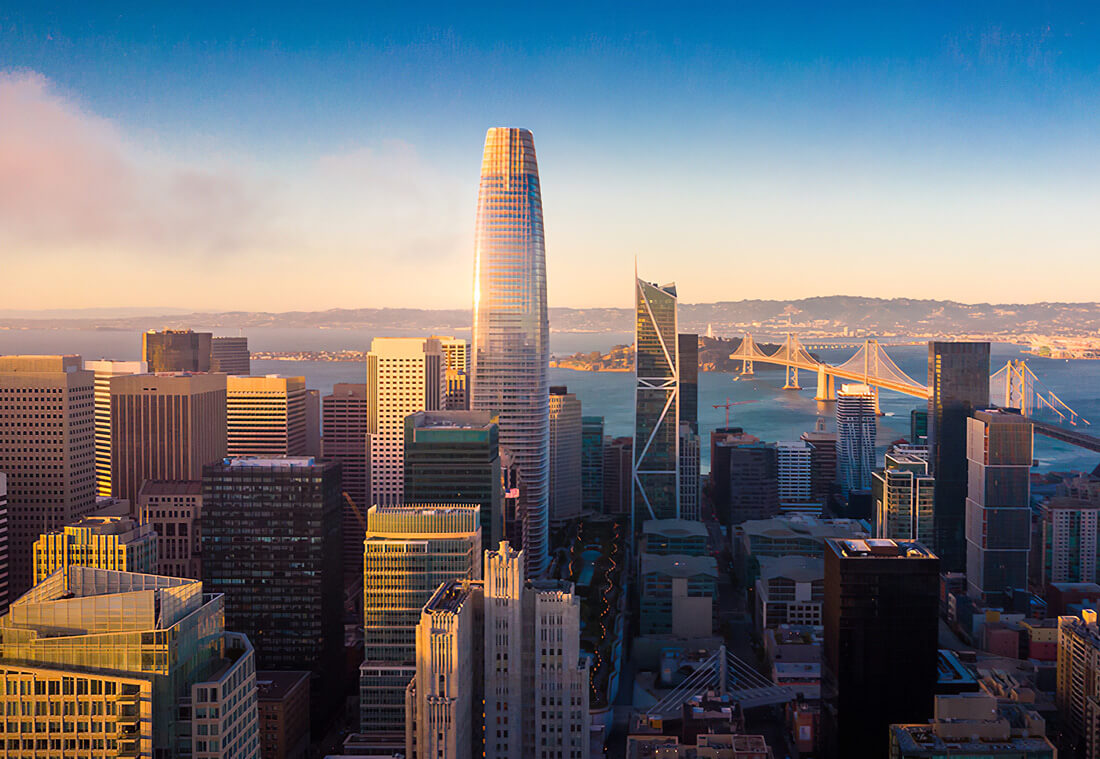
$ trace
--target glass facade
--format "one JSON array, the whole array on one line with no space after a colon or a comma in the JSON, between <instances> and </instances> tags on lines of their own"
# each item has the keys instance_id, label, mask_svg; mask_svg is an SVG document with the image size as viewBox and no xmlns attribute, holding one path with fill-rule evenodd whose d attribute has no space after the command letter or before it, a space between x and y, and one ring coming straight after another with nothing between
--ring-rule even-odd
<instances>
[{"instance_id":1,"label":"glass facade","mask_svg":"<svg viewBox=\"0 0 1100 759\"><path fill-rule=\"evenodd\" d=\"M500 444L511 452L525 485L523 508L523 548L531 577L544 572L548 561L548 448L549 444L548 391L549 332L547 310L544 227L538 171L532 133L524 128L493 128L486 132L475 234L475 252L471 408L499 414Z\"/></svg>"},{"instance_id":2,"label":"glass facade","mask_svg":"<svg viewBox=\"0 0 1100 759\"><path fill-rule=\"evenodd\" d=\"M604 418L600 416L582 416L582 445L581 466L582 488L582 508L589 513L599 513L603 511L604 494L603 489L604 468L603 459Z\"/></svg>"}]
</instances>

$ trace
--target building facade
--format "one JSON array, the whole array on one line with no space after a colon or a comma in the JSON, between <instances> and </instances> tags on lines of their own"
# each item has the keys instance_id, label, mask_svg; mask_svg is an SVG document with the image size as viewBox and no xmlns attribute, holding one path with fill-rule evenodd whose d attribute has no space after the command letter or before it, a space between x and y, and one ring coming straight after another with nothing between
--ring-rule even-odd
<instances>
[{"instance_id":1,"label":"building facade","mask_svg":"<svg viewBox=\"0 0 1100 759\"><path fill-rule=\"evenodd\" d=\"M1100 561L1100 502L1062 496L1057 496L1044 502L1041 508L1041 553L1040 580L1043 588L1055 583L1097 582Z\"/></svg>"},{"instance_id":2,"label":"building facade","mask_svg":"<svg viewBox=\"0 0 1100 759\"><path fill-rule=\"evenodd\" d=\"M306 392L305 377L283 377L276 375L261 376L230 376L226 377L227 456L265 455L307 456Z\"/></svg>"},{"instance_id":3,"label":"building facade","mask_svg":"<svg viewBox=\"0 0 1100 759\"><path fill-rule=\"evenodd\" d=\"M701 499L701 448L699 435L693 431L692 426L686 422L681 422L678 461L680 488L680 515L682 519L695 520L700 519Z\"/></svg>"},{"instance_id":4,"label":"building facade","mask_svg":"<svg viewBox=\"0 0 1100 759\"><path fill-rule=\"evenodd\" d=\"M927 473L928 465L927 460L911 455L887 453L885 457L883 470L872 473L872 498L875 515L875 537L906 541L915 541L930 546L934 538L934 478Z\"/></svg>"},{"instance_id":5,"label":"building facade","mask_svg":"<svg viewBox=\"0 0 1100 759\"><path fill-rule=\"evenodd\" d=\"M711 635L713 606L718 572L714 556L690 556L681 554L663 555L644 553L640 555L639 606L639 629L641 635L672 636L683 638L697 638Z\"/></svg>"},{"instance_id":6,"label":"building facade","mask_svg":"<svg viewBox=\"0 0 1100 759\"><path fill-rule=\"evenodd\" d=\"M310 671L258 671L256 675L258 696L259 731L261 759L308 759L310 746Z\"/></svg>"},{"instance_id":7,"label":"building facade","mask_svg":"<svg viewBox=\"0 0 1100 759\"><path fill-rule=\"evenodd\" d=\"M871 475L875 467L876 417L877 400L871 387L861 384L844 384L836 394L836 412L838 447L838 475L842 493L846 496L852 491L869 491L871 486Z\"/></svg>"},{"instance_id":8,"label":"building facade","mask_svg":"<svg viewBox=\"0 0 1100 759\"><path fill-rule=\"evenodd\" d=\"M33 545L43 530L54 530L95 511L94 373L82 369L81 356L2 356L0 360L0 472L7 474L9 595L0 601L1 605L25 592L33 585Z\"/></svg>"},{"instance_id":9,"label":"building facade","mask_svg":"<svg viewBox=\"0 0 1100 759\"><path fill-rule=\"evenodd\" d=\"M138 508L139 519L151 525L157 537L157 551L158 561L156 573L161 575L197 579L202 579L201 548L201 528L203 492L201 480L146 480L139 493Z\"/></svg>"},{"instance_id":10,"label":"building facade","mask_svg":"<svg viewBox=\"0 0 1100 759\"><path fill-rule=\"evenodd\" d=\"M90 515L73 524L66 525L59 530L43 534L34 545L34 572L36 585L57 570L68 572L70 567L81 566L145 574L155 574L157 569L157 537L151 524L142 524L128 516L108 516Z\"/></svg>"},{"instance_id":11,"label":"building facade","mask_svg":"<svg viewBox=\"0 0 1100 759\"><path fill-rule=\"evenodd\" d=\"M370 502L375 505L393 505L402 503L404 475L404 426L407 415L426 410L442 410L445 397L445 364L440 342L433 338L374 338L367 357L368 445L370 464Z\"/></svg>"},{"instance_id":12,"label":"building facade","mask_svg":"<svg viewBox=\"0 0 1100 759\"><path fill-rule=\"evenodd\" d=\"M779 512L778 467L778 450L776 445L756 442L719 447L728 471L728 505L724 513L719 510L719 519L724 518L734 525L750 520L766 519L776 516Z\"/></svg>"},{"instance_id":13,"label":"building facade","mask_svg":"<svg viewBox=\"0 0 1100 759\"><path fill-rule=\"evenodd\" d=\"M582 486L582 509L589 513L599 513L603 511L604 441L604 418L600 416L582 416L581 472Z\"/></svg>"},{"instance_id":14,"label":"building facade","mask_svg":"<svg viewBox=\"0 0 1100 759\"><path fill-rule=\"evenodd\" d=\"M678 337L678 351L680 424L689 424L692 433L699 435L698 411L699 338L697 334L691 333L680 333Z\"/></svg>"},{"instance_id":15,"label":"building facade","mask_svg":"<svg viewBox=\"0 0 1100 759\"><path fill-rule=\"evenodd\" d=\"M582 447L582 415L581 402L563 386L550 387L549 402L549 434L550 456L549 483L549 511L551 524L560 524L580 516L583 487L581 469Z\"/></svg>"},{"instance_id":16,"label":"building facade","mask_svg":"<svg viewBox=\"0 0 1100 759\"><path fill-rule=\"evenodd\" d=\"M824 417L818 417L814 430L805 432L799 437L811 447L811 497L812 501L828 505L837 482L838 439L836 433L831 433L826 430Z\"/></svg>"},{"instance_id":17,"label":"building facade","mask_svg":"<svg viewBox=\"0 0 1100 759\"><path fill-rule=\"evenodd\" d=\"M1056 681L1056 701L1060 718L1066 723L1065 728L1076 755L1092 758L1100 755L1100 682L1095 673L1100 670L1100 627L1097 622L1097 610L1087 608L1078 616L1059 616L1058 621L1058 639Z\"/></svg>"},{"instance_id":18,"label":"building facade","mask_svg":"<svg viewBox=\"0 0 1100 759\"><path fill-rule=\"evenodd\" d=\"M777 453L778 495L781 509L786 507L796 511L798 506L812 503L812 448L809 443L803 440L796 441L780 441L776 443Z\"/></svg>"},{"instance_id":19,"label":"building facade","mask_svg":"<svg viewBox=\"0 0 1100 759\"><path fill-rule=\"evenodd\" d=\"M235 375L247 376L251 374L250 367L250 352L248 346L248 338L241 336L234 336L230 337L211 337L211 352L210 371Z\"/></svg>"},{"instance_id":20,"label":"building facade","mask_svg":"<svg viewBox=\"0 0 1100 759\"><path fill-rule=\"evenodd\" d=\"M331 394L322 398L322 458L341 463L343 492L343 566L345 578L355 581L362 577L362 542L366 521L366 512L370 505L368 436L369 432L369 416L366 384L336 383Z\"/></svg>"},{"instance_id":21,"label":"building facade","mask_svg":"<svg viewBox=\"0 0 1100 759\"><path fill-rule=\"evenodd\" d=\"M603 453L603 513L614 515L630 515L631 509L633 486L632 482L633 460L633 439L629 437L608 438L605 438Z\"/></svg>"},{"instance_id":22,"label":"building facade","mask_svg":"<svg viewBox=\"0 0 1100 759\"><path fill-rule=\"evenodd\" d=\"M540 183L533 137L529 129L493 128L486 133L481 172L475 238L475 267L471 363L471 409L499 414L500 444L511 452L525 486L521 506L525 555L532 575L540 575L549 563L549 328L547 306L544 225Z\"/></svg>"},{"instance_id":23,"label":"building facade","mask_svg":"<svg viewBox=\"0 0 1100 759\"><path fill-rule=\"evenodd\" d=\"M85 369L94 372L95 422L95 463L97 496L108 497L112 495L111 472L111 404L110 383L111 377L147 373L147 364L142 361L99 360L85 362Z\"/></svg>"},{"instance_id":24,"label":"building facade","mask_svg":"<svg viewBox=\"0 0 1100 759\"><path fill-rule=\"evenodd\" d=\"M199 333L188 330L169 330L162 331L150 330L142 334L142 360L147 364L149 373L211 372L212 340L212 333Z\"/></svg>"}]
</instances>

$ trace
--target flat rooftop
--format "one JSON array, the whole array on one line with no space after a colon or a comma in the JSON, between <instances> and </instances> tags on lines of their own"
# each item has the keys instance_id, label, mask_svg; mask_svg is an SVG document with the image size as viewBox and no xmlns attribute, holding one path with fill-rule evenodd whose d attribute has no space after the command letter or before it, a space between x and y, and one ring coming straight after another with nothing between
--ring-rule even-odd
<instances>
[{"instance_id":1,"label":"flat rooftop","mask_svg":"<svg viewBox=\"0 0 1100 759\"><path fill-rule=\"evenodd\" d=\"M281 701L300 683L305 681L307 689L311 673L307 671L269 671L259 670L255 672L257 684L259 701Z\"/></svg>"},{"instance_id":2,"label":"flat rooftop","mask_svg":"<svg viewBox=\"0 0 1100 759\"><path fill-rule=\"evenodd\" d=\"M647 535L654 534L669 537L699 537L706 538L707 532L705 525L699 521L680 519L661 519L659 520L645 520L643 524L643 533Z\"/></svg>"},{"instance_id":3,"label":"flat rooftop","mask_svg":"<svg viewBox=\"0 0 1100 759\"><path fill-rule=\"evenodd\" d=\"M309 456L294 457L284 456L243 456L239 457L227 457L223 459L223 465L232 468L282 468L315 466L317 462L315 457Z\"/></svg>"},{"instance_id":4,"label":"flat rooftop","mask_svg":"<svg viewBox=\"0 0 1100 759\"><path fill-rule=\"evenodd\" d=\"M877 538L853 539L830 540L829 543L839 555L845 558L873 558L932 559L937 557L930 550L919 543Z\"/></svg>"},{"instance_id":5,"label":"flat rooftop","mask_svg":"<svg viewBox=\"0 0 1100 759\"><path fill-rule=\"evenodd\" d=\"M142 486L139 495L203 495L202 480L146 480Z\"/></svg>"}]
</instances>

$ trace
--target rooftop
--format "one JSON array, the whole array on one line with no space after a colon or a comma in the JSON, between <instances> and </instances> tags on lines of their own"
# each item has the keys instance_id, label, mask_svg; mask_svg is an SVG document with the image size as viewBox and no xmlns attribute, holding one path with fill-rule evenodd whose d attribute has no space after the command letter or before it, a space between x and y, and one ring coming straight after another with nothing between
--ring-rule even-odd
<instances>
[{"instance_id":1,"label":"rooftop","mask_svg":"<svg viewBox=\"0 0 1100 759\"><path fill-rule=\"evenodd\" d=\"M450 580L440 585L422 609L424 613L457 613L467 598L469 598L474 587L480 587L480 583L472 583L468 581Z\"/></svg>"},{"instance_id":2,"label":"rooftop","mask_svg":"<svg viewBox=\"0 0 1100 759\"><path fill-rule=\"evenodd\" d=\"M707 530L703 523L699 521L682 519L662 519L658 520L645 520L643 524L643 534L657 534L672 537L699 537L706 538Z\"/></svg>"},{"instance_id":3,"label":"rooftop","mask_svg":"<svg viewBox=\"0 0 1100 759\"><path fill-rule=\"evenodd\" d=\"M890 539L869 538L864 539L829 540L828 544L836 553L845 558L877 558L930 559L938 558L931 551L919 543L898 541Z\"/></svg>"},{"instance_id":4,"label":"rooftop","mask_svg":"<svg viewBox=\"0 0 1100 759\"><path fill-rule=\"evenodd\" d=\"M675 577L688 577L700 574L705 574L713 577L717 576L717 564L715 558L711 556L690 556L678 554L668 555L658 555L643 553L641 557L641 570L643 574L654 572Z\"/></svg>"},{"instance_id":5,"label":"rooftop","mask_svg":"<svg viewBox=\"0 0 1100 759\"><path fill-rule=\"evenodd\" d=\"M222 462L224 466L232 468L285 468L318 466L317 461L313 456L239 456L237 457L225 457Z\"/></svg>"},{"instance_id":6,"label":"rooftop","mask_svg":"<svg viewBox=\"0 0 1100 759\"><path fill-rule=\"evenodd\" d=\"M139 491L139 496L144 495L203 495L202 480L146 480Z\"/></svg>"},{"instance_id":7,"label":"rooftop","mask_svg":"<svg viewBox=\"0 0 1100 759\"><path fill-rule=\"evenodd\" d=\"M280 701L300 683L305 681L307 689L311 673L307 671L265 671L257 670L256 677L259 701Z\"/></svg>"},{"instance_id":8,"label":"rooftop","mask_svg":"<svg viewBox=\"0 0 1100 759\"><path fill-rule=\"evenodd\" d=\"M760 567L760 579L766 581L772 578L781 577L789 579L795 582L811 582L824 579L824 559L795 555L789 555L780 557L759 557Z\"/></svg>"}]
</instances>

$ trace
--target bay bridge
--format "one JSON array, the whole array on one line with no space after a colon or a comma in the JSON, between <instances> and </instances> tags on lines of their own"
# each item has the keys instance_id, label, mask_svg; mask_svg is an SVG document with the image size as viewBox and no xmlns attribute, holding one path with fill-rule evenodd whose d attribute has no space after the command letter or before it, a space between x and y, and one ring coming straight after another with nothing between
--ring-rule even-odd
<instances>
[{"instance_id":1,"label":"bay bridge","mask_svg":"<svg viewBox=\"0 0 1100 759\"><path fill-rule=\"evenodd\" d=\"M781 346L772 353L766 353L757 344L750 333L746 333L737 349L728 355L730 359L741 361L741 375L754 375L754 363L778 365L785 368L784 389L801 389L799 372L811 372L816 376L817 388L815 399L819 401L835 401L835 382L837 378L868 385L877 393L880 388L927 400L931 393L930 388L914 379L900 369L877 340L867 339L856 351L854 355L841 364L830 364L817 360L801 342L795 333L790 332ZM1072 409L1052 390L1046 387L1023 360L1010 360L990 377L990 405L1016 409L1029 418L1038 412L1049 412L1059 423L1054 423L1033 419L1036 433L1096 452L1100 452L1100 439L1075 428L1090 425L1089 421Z\"/></svg>"}]
</instances>

